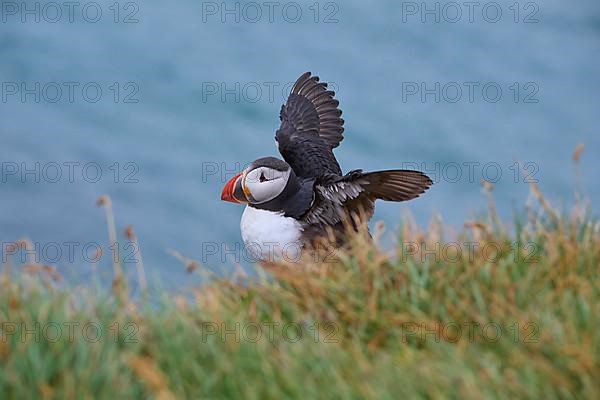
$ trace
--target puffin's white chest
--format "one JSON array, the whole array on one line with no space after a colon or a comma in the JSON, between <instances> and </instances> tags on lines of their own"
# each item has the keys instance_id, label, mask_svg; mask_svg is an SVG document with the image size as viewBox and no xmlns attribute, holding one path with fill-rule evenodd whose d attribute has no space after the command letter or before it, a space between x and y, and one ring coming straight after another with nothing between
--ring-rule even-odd
<instances>
[{"instance_id":1,"label":"puffin's white chest","mask_svg":"<svg viewBox=\"0 0 600 400\"><path fill-rule=\"evenodd\" d=\"M301 246L300 239L302 231L302 226L296 219L284 216L280 213L264 210L257 209L246 205L240 224L242 238L248 253L255 259L249 261L271 261L280 259L293 260L297 260L300 255Z\"/></svg>"}]
</instances>

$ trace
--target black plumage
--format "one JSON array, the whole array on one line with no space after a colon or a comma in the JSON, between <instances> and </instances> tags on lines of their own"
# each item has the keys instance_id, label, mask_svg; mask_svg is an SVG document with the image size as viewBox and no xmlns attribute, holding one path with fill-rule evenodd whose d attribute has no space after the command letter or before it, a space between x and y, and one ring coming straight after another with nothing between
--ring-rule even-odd
<instances>
[{"instance_id":1,"label":"black plumage","mask_svg":"<svg viewBox=\"0 0 600 400\"><path fill-rule=\"evenodd\" d=\"M300 178L315 178L327 173L342 175L342 171L332 151L343 140L344 122L340 117L342 113L338 107L339 102L333 98L335 93L326 89L328 84L319 81L318 76L311 76L310 72L306 72L296 82L293 87L286 103L282 108L280 114L281 124L275 136L281 154Z\"/></svg>"},{"instance_id":2,"label":"black plumage","mask_svg":"<svg viewBox=\"0 0 600 400\"><path fill-rule=\"evenodd\" d=\"M431 179L419 171L405 170L390 170L365 173L361 170L354 170L344 175L333 153L333 149L339 146L344 137L344 123L338 101L334 97L335 93L327 89L327 84L319 81L318 77L306 71L294 84L286 104L282 106L280 114L281 124L275 135L279 150L285 161L293 171L285 189L278 197L266 203L249 205L256 208L283 212L285 216L292 217L300 221L304 228L303 235L305 242L311 241L314 237L324 233L328 226L337 231L341 231L349 215L361 215L369 219L373 216L375 200L380 199L388 201L406 201L417 197L426 191L432 184ZM263 164L279 169L284 168L271 158L258 159L254 164Z\"/></svg>"}]
</instances>

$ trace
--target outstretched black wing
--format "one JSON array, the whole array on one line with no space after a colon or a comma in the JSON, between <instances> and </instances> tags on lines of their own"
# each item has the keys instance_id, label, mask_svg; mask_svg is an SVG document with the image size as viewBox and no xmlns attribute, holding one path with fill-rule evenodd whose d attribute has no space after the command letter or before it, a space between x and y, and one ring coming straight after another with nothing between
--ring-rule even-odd
<instances>
[{"instance_id":1,"label":"outstretched black wing","mask_svg":"<svg viewBox=\"0 0 600 400\"><path fill-rule=\"evenodd\" d=\"M426 191L433 183L428 176L418 171L408 170L393 170L364 173L360 170L354 170L343 176L328 175L318 179L315 185L315 200L312 208L302 219L309 224L334 226L341 222L346 216L352 213L364 213L365 218L370 219L373 213L375 200L380 199L390 201L406 201L417 197Z\"/></svg>"},{"instance_id":2,"label":"outstretched black wing","mask_svg":"<svg viewBox=\"0 0 600 400\"><path fill-rule=\"evenodd\" d=\"M327 84L319 81L319 77L311 76L311 72L305 72L295 83L292 88L286 104L282 108L280 114L281 124L275 135L279 150L285 160L292 168L297 176L307 178L319 177L325 174L342 175L341 169L332 151L343 140L344 122L340 117L343 112L338 108L339 102L334 99L335 92L327 90Z\"/></svg>"}]
</instances>

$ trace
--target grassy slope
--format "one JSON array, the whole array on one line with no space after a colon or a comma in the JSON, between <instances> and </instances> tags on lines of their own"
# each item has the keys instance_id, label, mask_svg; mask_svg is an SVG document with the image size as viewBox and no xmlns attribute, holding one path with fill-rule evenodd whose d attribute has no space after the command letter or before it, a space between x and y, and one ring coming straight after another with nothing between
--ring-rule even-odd
<instances>
[{"instance_id":1,"label":"grassy slope","mask_svg":"<svg viewBox=\"0 0 600 400\"><path fill-rule=\"evenodd\" d=\"M127 299L117 284L116 294L100 294L91 288L57 289L48 281L48 274L41 267L27 266L31 273L4 275L0 284L0 392L3 398L92 398L125 398L150 396L156 398L404 398L600 398L600 236L598 224L576 212L567 217L557 217L543 200L544 216L528 217L509 234L502 229L493 216L467 224L455 241L463 243L463 253L456 258L436 224L426 233L404 228L402 243L418 243L421 248L433 249L441 243L438 257L418 252L394 261L358 234L350 247L323 264L307 260L300 266L268 265L269 279L214 280L196 292L191 303L166 292L159 304ZM103 333L96 343L86 340L81 328L89 320L102 327ZM72 339L68 337L65 322L79 322ZM55 333L48 323L60 324L63 335L54 342ZM22 331L37 326L43 331L38 338ZM472 253L465 251L464 242L478 242L478 248ZM233 330L238 322L237 335L224 333L223 326ZM303 329L304 336L295 342L297 328ZM254 341L260 323L262 337ZM96 331L90 330L86 337L93 338ZM493 249L502 249L496 258Z\"/></svg>"}]
</instances>

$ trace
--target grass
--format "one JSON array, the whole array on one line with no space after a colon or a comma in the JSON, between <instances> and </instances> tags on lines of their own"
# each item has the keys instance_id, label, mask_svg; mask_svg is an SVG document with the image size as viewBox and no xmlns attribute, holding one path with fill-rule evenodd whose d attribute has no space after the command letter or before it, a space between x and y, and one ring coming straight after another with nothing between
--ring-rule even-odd
<instances>
[{"instance_id":1,"label":"grass","mask_svg":"<svg viewBox=\"0 0 600 400\"><path fill-rule=\"evenodd\" d=\"M0 284L0 392L3 398L157 398L246 398L250 399L287 398L427 398L541 398L545 399L600 398L600 225L580 206L562 215L552 209L535 185L532 190L542 207L515 220L510 230L498 220L491 202L489 213L479 220L467 221L461 232L449 239L438 223L421 232L408 223L402 229L397 258L383 252L362 233L354 235L347 248L328 255L326 262L307 254L299 265L269 264L260 269L259 277L212 278L206 285L195 290L191 299L184 294L164 293L133 298L117 264L111 291L87 286L64 289L52 281L59 278L52 268L35 264L5 265ZM193 261L187 260L188 270L201 270Z\"/></svg>"}]
</instances>

